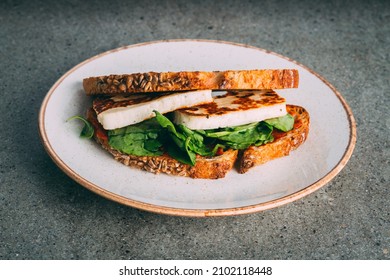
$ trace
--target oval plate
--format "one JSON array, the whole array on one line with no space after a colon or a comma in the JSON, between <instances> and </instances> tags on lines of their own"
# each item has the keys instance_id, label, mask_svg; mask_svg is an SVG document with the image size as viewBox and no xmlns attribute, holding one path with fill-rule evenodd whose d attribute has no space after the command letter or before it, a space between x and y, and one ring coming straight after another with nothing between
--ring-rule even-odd
<instances>
[{"instance_id":1,"label":"oval plate","mask_svg":"<svg viewBox=\"0 0 390 280\"><path fill-rule=\"evenodd\" d=\"M272 52L246 45L220 41L198 40L169 40L132 45L105 52L80 63L65 74L56 82L47 94L42 104L39 117L40 134L45 149L57 165L74 180L88 189L102 196L125 205L157 213L185 216L219 216L245 214L265 210L285 204L305 196L325 185L340 172L352 155L356 140L356 126L351 110L339 92L327 81L311 70L292 60ZM288 156L251 169L247 174L240 174L234 169L224 179L210 180L175 177L163 174L157 175L127 167L116 161L105 151L93 141L79 138L80 123L66 121L70 116L83 115L92 102L83 92L82 83L83 78L100 75L155 71L181 71L243 69L264 69L266 68L294 68L300 71L300 84L298 89L278 90L279 94L286 98L288 103L306 107L311 117L311 124L308 138L304 144Z\"/></svg>"}]
</instances>

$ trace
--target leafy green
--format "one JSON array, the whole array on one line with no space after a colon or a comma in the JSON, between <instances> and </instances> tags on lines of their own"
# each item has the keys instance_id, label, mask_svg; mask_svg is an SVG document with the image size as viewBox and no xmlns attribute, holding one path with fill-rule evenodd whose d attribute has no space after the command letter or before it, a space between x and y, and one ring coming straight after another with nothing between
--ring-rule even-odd
<instances>
[{"instance_id":1,"label":"leafy green","mask_svg":"<svg viewBox=\"0 0 390 280\"><path fill-rule=\"evenodd\" d=\"M158 123L169 132L169 135L175 145L175 146L171 145L167 145L168 154L169 154L174 158L182 162L187 164L194 165L196 161L196 155L194 151L190 147L190 143L191 139L184 134L176 130L175 126L168 118L164 116L159 112L155 111L156 117L155 117Z\"/></svg>"},{"instance_id":2,"label":"leafy green","mask_svg":"<svg viewBox=\"0 0 390 280\"><path fill-rule=\"evenodd\" d=\"M109 145L113 148L124 153L139 156L155 156L163 154L162 145L163 147L164 132L159 124L154 119L150 119L140 123L113 130L108 131L109 141Z\"/></svg>"},{"instance_id":3,"label":"leafy green","mask_svg":"<svg viewBox=\"0 0 390 280\"><path fill-rule=\"evenodd\" d=\"M92 125L88 120L81 116L76 115L76 116L71 117L66 121L68 121L76 119L81 120L84 124L83 128L80 134L80 137L89 139L93 137L94 133L94 129Z\"/></svg>"},{"instance_id":4,"label":"leafy green","mask_svg":"<svg viewBox=\"0 0 390 280\"><path fill-rule=\"evenodd\" d=\"M186 138L186 140L189 139L188 145L189 145L191 150L198 154L202 156L211 156L215 154L215 152L208 147L212 145L208 146L204 138L201 134L196 131L192 130L185 126L181 124L177 126L179 127L178 128L181 132Z\"/></svg>"},{"instance_id":5,"label":"leafy green","mask_svg":"<svg viewBox=\"0 0 390 280\"><path fill-rule=\"evenodd\" d=\"M169 131L169 135L175 145L167 145L167 149L169 154L176 159L186 164L195 165L196 159L196 154L204 156L211 156L215 154L216 150L214 149L210 149L205 143L203 136L199 133L190 129L183 125L178 125L177 127L166 117L159 113L160 112L155 111L157 121L161 126Z\"/></svg>"},{"instance_id":6,"label":"leafy green","mask_svg":"<svg viewBox=\"0 0 390 280\"><path fill-rule=\"evenodd\" d=\"M288 131L292 129L294 122L294 118L288 114L281 117L270 119L260 122L252 123L244 125L216 129L206 130L197 130L197 132L208 138L213 138L224 145L229 147L233 149L245 149L252 145L259 146L273 141L274 139L272 135L273 127L283 131Z\"/></svg>"},{"instance_id":7,"label":"leafy green","mask_svg":"<svg viewBox=\"0 0 390 280\"><path fill-rule=\"evenodd\" d=\"M157 133L161 131L161 127L157 121L153 118L152 118L136 124L127 126L125 127L112 130L108 130L108 135L112 136L113 135L122 135L132 133Z\"/></svg>"},{"instance_id":8,"label":"leafy green","mask_svg":"<svg viewBox=\"0 0 390 280\"><path fill-rule=\"evenodd\" d=\"M272 126L266 124L262 122L258 123L253 123L245 125L217 129L209 130L202 130L198 132L204 135L204 136L217 139L227 146L234 149L245 149L252 145L261 145L273 141L272 132Z\"/></svg>"},{"instance_id":9,"label":"leafy green","mask_svg":"<svg viewBox=\"0 0 390 280\"><path fill-rule=\"evenodd\" d=\"M284 132L286 132L292 129L294 125L294 118L289 114L287 114L281 117L269 119L264 121L266 123Z\"/></svg>"}]
</instances>

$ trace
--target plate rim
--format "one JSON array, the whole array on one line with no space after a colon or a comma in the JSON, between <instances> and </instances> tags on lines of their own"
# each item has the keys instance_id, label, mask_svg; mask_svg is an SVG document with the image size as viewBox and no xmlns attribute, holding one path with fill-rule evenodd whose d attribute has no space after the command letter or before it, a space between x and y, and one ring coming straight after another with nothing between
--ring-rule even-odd
<instances>
[{"instance_id":1,"label":"plate rim","mask_svg":"<svg viewBox=\"0 0 390 280\"><path fill-rule=\"evenodd\" d=\"M67 175L76 182L91 191L109 200L138 209L159 214L165 214L173 216L206 217L219 216L231 216L254 213L275 208L290 203L310 194L324 186L332 180L345 166L351 157L357 141L356 122L351 109L339 91L329 82L315 71L288 57L265 49L246 44L220 40L198 39L170 39L168 40L158 40L128 45L106 51L93 56L81 62L74 66L59 78L49 90L43 99L39 113L38 122L41 141L46 151L57 166ZM349 139L347 147L338 163L324 176L315 182L298 191L283 197L261 203L239 207L211 209L188 209L171 207L152 204L124 197L118 194L109 191L85 179L69 166L65 164L61 158L57 154L50 143L45 128L45 117L46 109L51 97L59 85L72 73L84 65L99 58L112 53L135 47L140 47L153 44L168 43L171 42L197 42L227 44L256 50L279 57L295 64L303 68L321 80L327 86L332 90L341 103L347 115L349 126Z\"/></svg>"}]
</instances>

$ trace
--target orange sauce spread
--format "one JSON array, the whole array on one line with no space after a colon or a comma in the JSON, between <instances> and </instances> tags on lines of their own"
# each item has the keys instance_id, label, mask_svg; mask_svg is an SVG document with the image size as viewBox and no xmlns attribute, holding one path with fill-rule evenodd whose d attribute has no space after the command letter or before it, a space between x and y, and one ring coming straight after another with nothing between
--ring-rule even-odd
<instances>
[{"instance_id":1,"label":"orange sauce spread","mask_svg":"<svg viewBox=\"0 0 390 280\"><path fill-rule=\"evenodd\" d=\"M108 136L106 131L98 121L97 122L96 114L93 110L89 110L91 111L88 114L88 119L91 123L94 128L94 133L95 137L99 138L101 141L106 142L108 141Z\"/></svg>"},{"instance_id":2,"label":"orange sauce spread","mask_svg":"<svg viewBox=\"0 0 390 280\"><path fill-rule=\"evenodd\" d=\"M275 128L274 129L272 133L273 137L274 137L274 141L287 135L287 133L279 130Z\"/></svg>"}]
</instances>

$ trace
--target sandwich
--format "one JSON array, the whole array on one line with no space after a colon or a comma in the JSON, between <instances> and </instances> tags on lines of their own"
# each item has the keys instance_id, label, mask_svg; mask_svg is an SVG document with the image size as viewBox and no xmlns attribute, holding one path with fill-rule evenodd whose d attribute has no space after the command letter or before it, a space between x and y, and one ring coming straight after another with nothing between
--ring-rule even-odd
<instances>
[{"instance_id":1,"label":"sandwich","mask_svg":"<svg viewBox=\"0 0 390 280\"><path fill-rule=\"evenodd\" d=\"M157 72L112 75L84 78L83 85L86 95L93 98L92 107L88 109L86 117L77 117L86 123L81 135L93 138L118 161L128 166L150 172L206 179L216 179L225 177L228 172L234 168L240 173L245 173L253 167L287 155L298 147L306 140L309 130L309 114L303 107L286 104L286 100L273 91L279 89L297 88L299 81L298 71L294 69L256 69L252 70Z\"/></svg>"}]
</instances>

